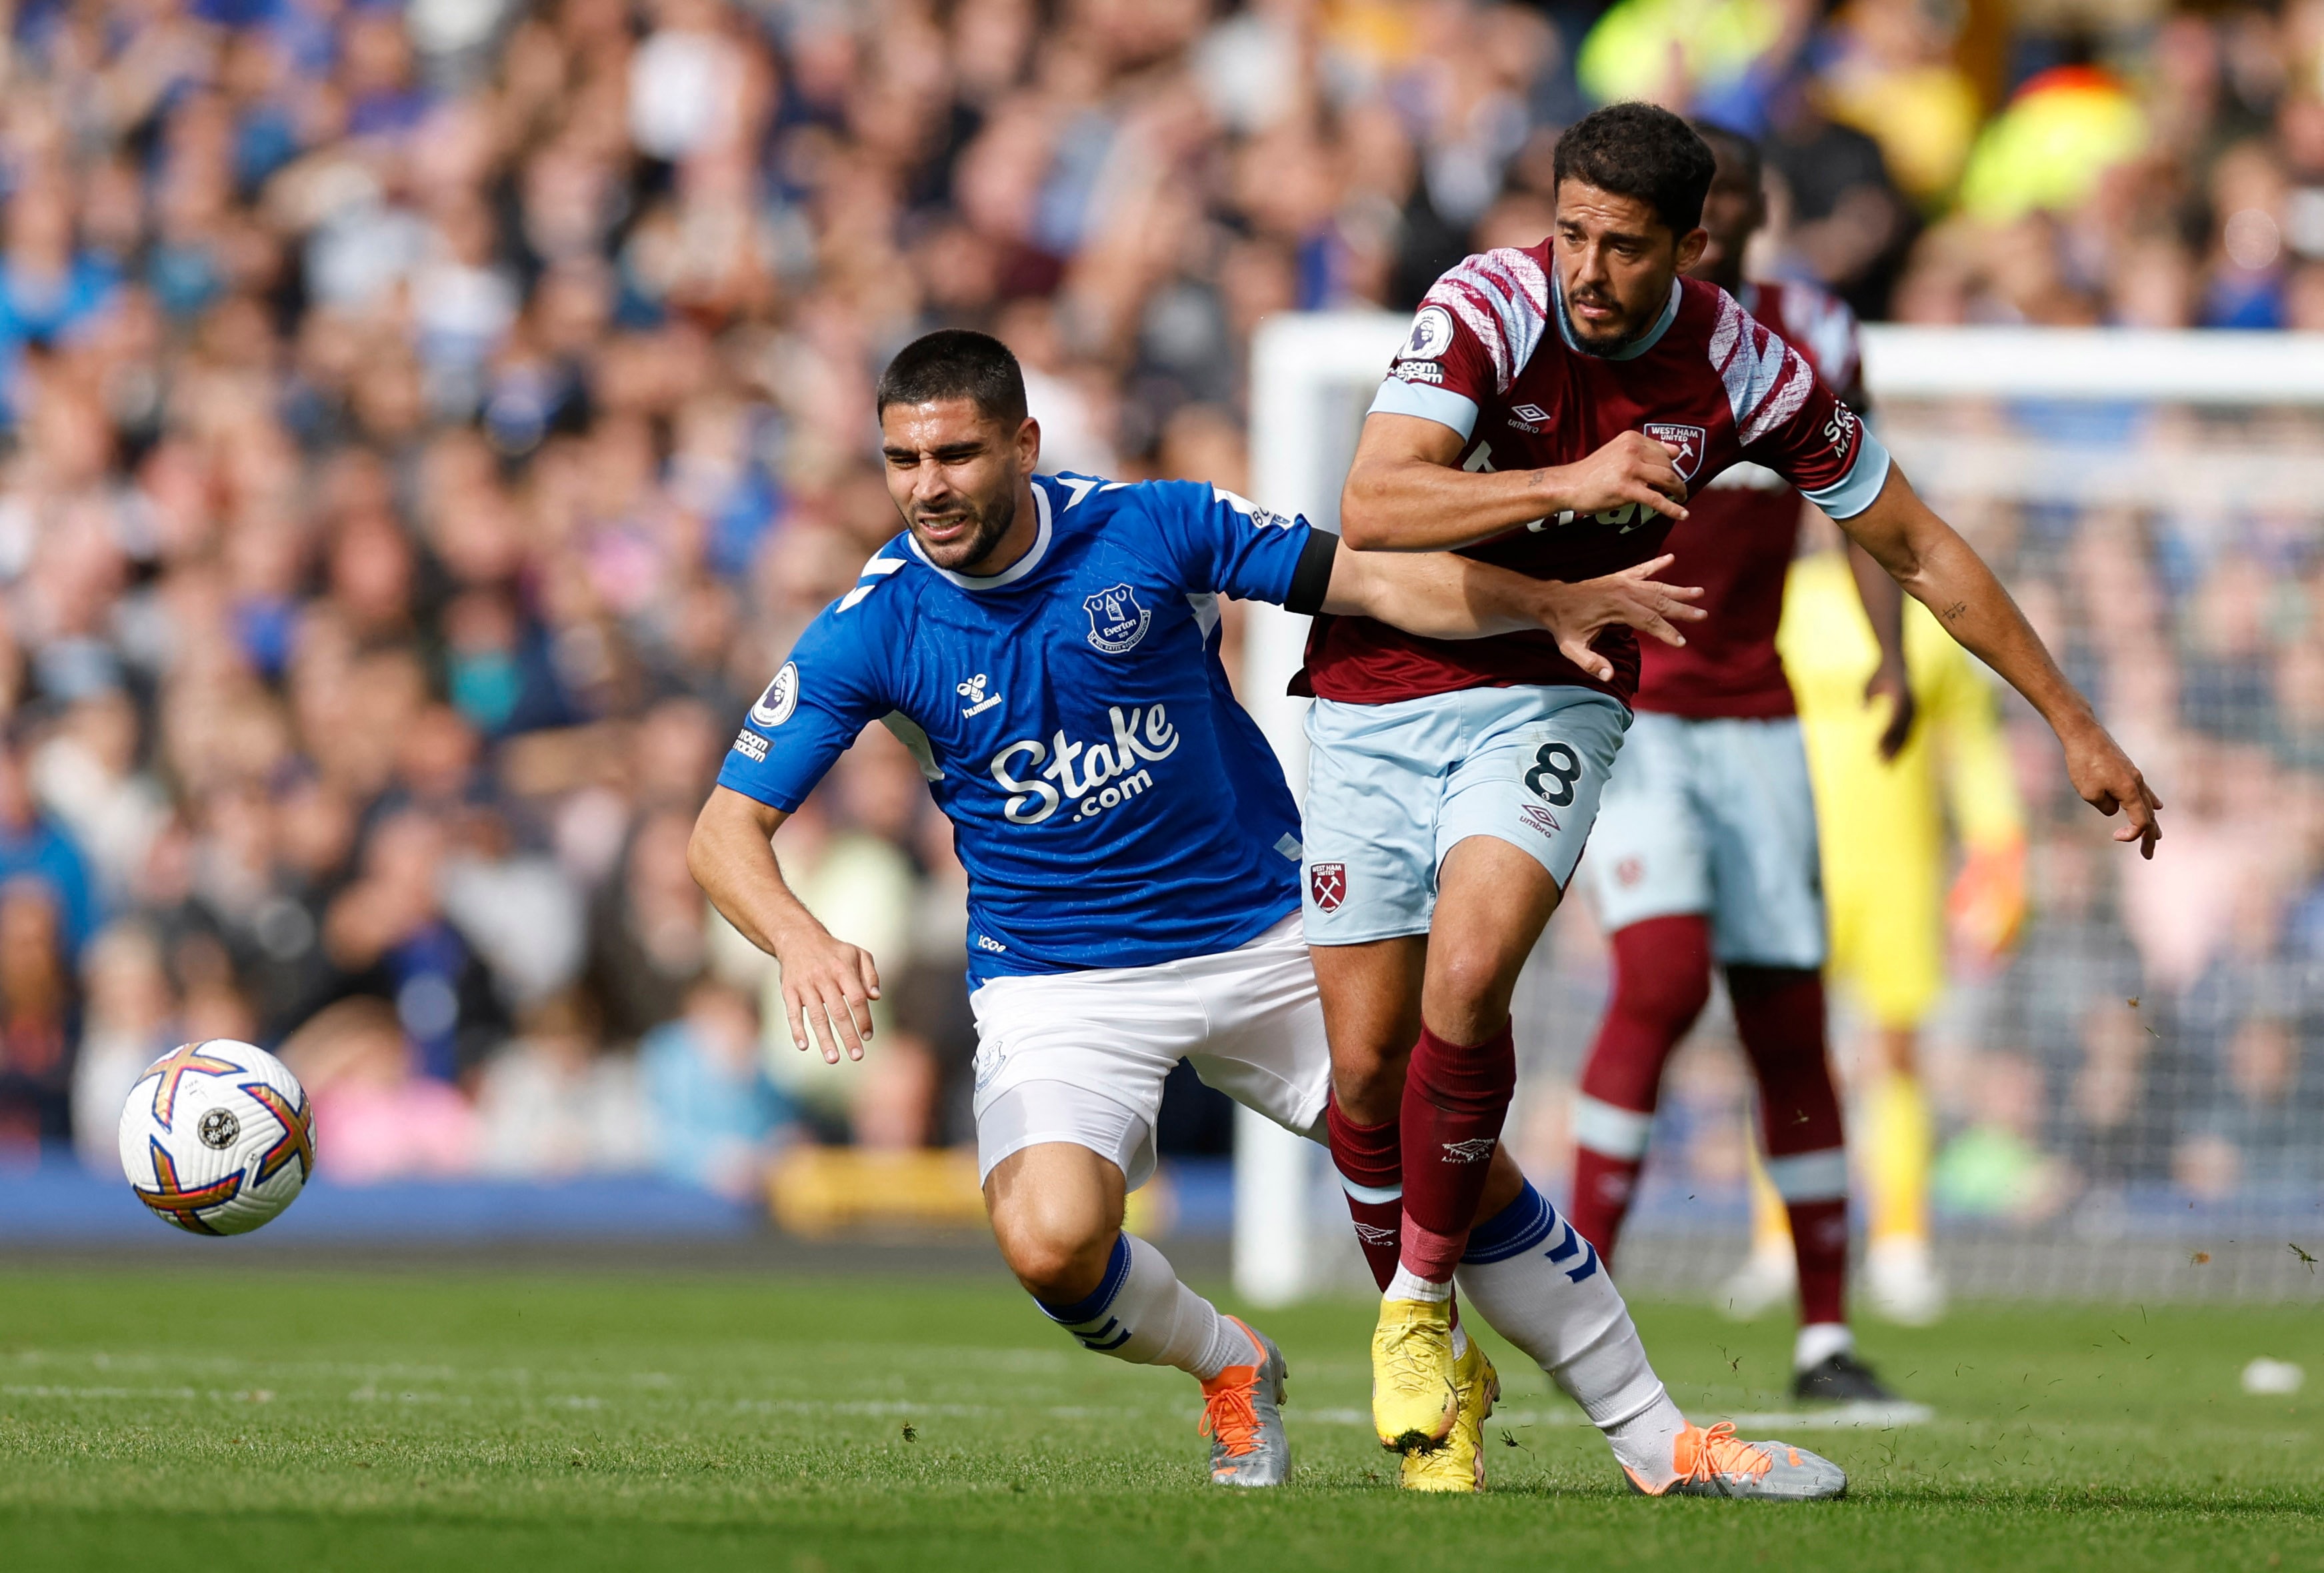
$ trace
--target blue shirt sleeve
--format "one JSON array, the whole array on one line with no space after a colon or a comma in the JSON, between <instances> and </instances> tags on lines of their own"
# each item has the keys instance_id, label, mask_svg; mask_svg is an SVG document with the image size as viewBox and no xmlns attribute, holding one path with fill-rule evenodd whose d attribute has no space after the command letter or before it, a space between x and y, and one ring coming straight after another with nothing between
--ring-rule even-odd
<instances>
[{"instance_id":1,"label":"blue shirt sleeve","mask_svg":"<svg viewBox=\"0 0 2324 1573\"><path fill-rule=\"evenodd\" d=\"M786 812L797 809L868 723L899 707L889 696L883 652L890 645L887 623L866 606L850 604L850 597L825 609L801 636L785 664L749 711L719 772L717 784Z\"/></svg>"},{"instance_id":2,"label":"blue shirt sleeve","mask_svg":"<svg viewBox=\"0 0 2324 1573\"><path fill-rule=\"evenodd\" d=\"M1291 593L1295 576L1316 531L1303 517L1278 514L1223 488L1195 482L1149 483L1148 513L1187 590L1217 593L1232 598L1282 604Z\"/></svg>"}]
</instances>

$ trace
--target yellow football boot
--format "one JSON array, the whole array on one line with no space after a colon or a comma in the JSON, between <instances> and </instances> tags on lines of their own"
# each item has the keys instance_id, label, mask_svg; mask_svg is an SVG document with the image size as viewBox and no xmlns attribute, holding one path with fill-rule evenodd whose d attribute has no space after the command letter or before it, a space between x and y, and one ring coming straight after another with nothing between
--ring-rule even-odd
<instances>
[{"instance_id":1,"label":"yellow football boot","mask_svg":"<svg viewBox=\"0 0 2324 1573\"><path fill-rule=\"evenodd\" d=\"M1383 1446L1402 1453L1439 1448L1452 1433L1461 1412L1451 1340L1451 1302L1384 1299L1371 1344L1373 1374L1372 1403L1376 1431Z\"/></svg>"},{"instance_id":2,"label":"yellow football boot","mask_svg":"<svg viewBox=\"0 0 2324 1573\"><path fill-rule=\"evenodd\" d=\"M1463 1355L1456 1360L1455 1381L1459 1397L1459 1416L1445 1444L1431 1451L1406 1452L1401 1458L1400 1486L1406 1490L1442 1493L1476 1493L1485 1489L1482 1425L1492 1412L1501 1393L1498 1375L1480 1344L1471 1338Z\"/></svg>"}]
</instances>

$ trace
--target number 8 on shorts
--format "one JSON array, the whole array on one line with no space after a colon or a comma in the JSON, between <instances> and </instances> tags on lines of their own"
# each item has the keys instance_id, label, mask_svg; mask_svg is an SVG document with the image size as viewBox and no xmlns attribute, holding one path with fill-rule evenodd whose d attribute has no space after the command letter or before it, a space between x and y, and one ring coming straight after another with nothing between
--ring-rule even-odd
<instances>
[{"instance_id":1,"label":"number 8 on shorts","mask_svg":"<svg viewBox=\"0 0 2324 1573\"><path fill-rule=\"evenodd\" d=\"M1453 845L1471 836L1487 835L1517 846L1544 865L1563 888L1572 878L1629 718L1627 709L1608 696L1577 686L1508 686L1460 691L1373 705L1317 699L1309 713L1310 771L1304 818L1306 940L1313 944L1344 944L1426 933L1433 914L1438 869Z\"/></svg>"}]
</instances>

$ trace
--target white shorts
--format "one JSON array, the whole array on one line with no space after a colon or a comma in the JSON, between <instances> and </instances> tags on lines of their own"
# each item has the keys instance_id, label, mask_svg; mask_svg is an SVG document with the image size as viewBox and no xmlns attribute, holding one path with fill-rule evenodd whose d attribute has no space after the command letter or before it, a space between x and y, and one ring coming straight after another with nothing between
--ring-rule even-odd
<instances>
[{"instance_id":1,"label":"white shorts","mask_svg":"<svg viewBox=\"0 0 2324 1573\"><path fill-rule=\"evenodd\" d=\"M1304 913L1306 939L1314 945L1349 944L1425 933L1429 929L1442 861L1459 841L1482 834L1514 844L1540 861L1563 889L1589 839L1606 779L1621 744L1629 713L1612 698L1574 685L1477 688L1375 705L1316 699L1305 722L1312 751L1303 832L1307 868Z\"/></svg>"},{"instance_id":2,"label":"white shorts","mask_svg":"<svg viewBox=\"0 0 2324 1573\"><path fill-rule=\"evenodd\" d=\"M1716 957L1721 963L1803 969L1821 967L1827 951L1814 803L1797 719L1693 719L1643 712L1637 716L1603 798L1584 878L1603 927L1610 932L1651 917L1699 913L1711 916Z\"/></svg>"},{"instance_id":3,"label":"white shorts","mask_svg":"<svg viewBox=\"0 0 2324 1573\"><path fill-rule=\"evenodd\" d=\"M1183 1056L1205 1083L1299 1135L1320 1141L1330 1082L1330 1057L1314 970L1296 918L1289 916L1234 951L1153 965L994 979L970 996L979 1035L973 1101L982 1181L1001 1160L1027 1146L1051 1141L1084 1145L1117 1164L1132 1191L1150 1178L1155 1167L1154 1128L1166 1077Z\"/></svg>"}]
</instances>

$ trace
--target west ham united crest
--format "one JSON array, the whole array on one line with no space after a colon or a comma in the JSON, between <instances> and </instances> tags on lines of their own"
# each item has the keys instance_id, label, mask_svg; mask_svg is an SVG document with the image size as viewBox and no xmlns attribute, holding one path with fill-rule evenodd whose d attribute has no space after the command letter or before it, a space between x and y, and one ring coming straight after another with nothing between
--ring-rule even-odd
<instances>
[{"instance_id":1,"label":"west ham united crest","mask_svg":"<svg viewBox=\"0 0 2324 1573\"><path fill-rule=\"evenodd\" d=\"M1337 911L1344 902L1347 888L1344 864L1340 862L1320 862L1310 865L1308 872L1311 897L1316 907L1326 914Z\"/></svg>"},{"instance_id":2,"label":"west ham united crest","mask_svg":"<svg viewBox=\"0 0 2324 1573\"><path fill-rule=\"evenodd\" d=\"M1705 429L1697 426L1649 421L1643 428L1646 435L1676 450L1674 465L1682 481L1691 483L1702 465L1707 437Z\"/></svg>"},{"instance_id":3,"label":"west ham united crest","mask_svg":"<svg viewBox=\"0 0 2324 1573\"><path fill-rule=\"evenodd\" d=\"M1119 583L1085 598L1084 604L1092 621L1087 640L1098 650L1113 655L1127 653L1143 639L1150 624L1151 613L1139 603L1130 585Z\"/></svg>"}]
</instances>

